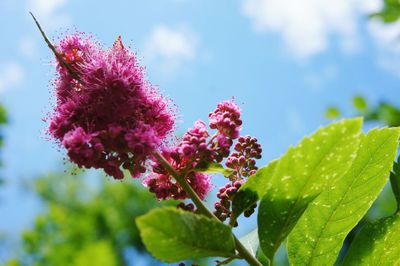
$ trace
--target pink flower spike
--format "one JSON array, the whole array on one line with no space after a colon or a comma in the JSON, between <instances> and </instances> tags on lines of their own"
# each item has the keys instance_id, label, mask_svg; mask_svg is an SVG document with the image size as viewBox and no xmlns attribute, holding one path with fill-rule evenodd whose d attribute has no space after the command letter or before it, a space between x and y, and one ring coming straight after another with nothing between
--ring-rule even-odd
<instances>
[{"instance_id":1,"label":"pink flower spike","mask_svg":"<svg viewBox=\"0 0 400 266\"><path fill-rule=\"evenodd\" d=\"M145 79L143 67L139 65L136 55L124 46L119 37L111 49L104 49L90 37L86 37L82 34L74 34L64 38L57 46L58 52L78 76L79 80L74 79L70 74L61 64L56 65L58 74L54 82L56 101L56 105L53 113L50 118L50 124L48 130L50 136L67 149L67 153L71 161L81 167L90 168L102 168L108 174L118 179L124 178L122 169L128 169L133 177L138 177L145 172L148 159L165 143L175 124L175 114L170 107L170 101L159 94L156 88Z\"/></svg>"}]
</instances>

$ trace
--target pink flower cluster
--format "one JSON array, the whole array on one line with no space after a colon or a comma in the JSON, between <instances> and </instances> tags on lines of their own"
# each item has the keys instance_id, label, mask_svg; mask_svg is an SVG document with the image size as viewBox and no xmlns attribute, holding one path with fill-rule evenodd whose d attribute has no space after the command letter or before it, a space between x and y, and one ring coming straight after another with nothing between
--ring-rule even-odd
<instances>
[{"instance_id":1,"label":"pink flower cluster","mask_svg":"<svg viewBox=\"0 0 400 266\"><path fill-rule=\"evenodd\" d=\"M56 104L55 109L50 119L49 134L65 147L69 158L80 167L91 168L102 168L108 174L117 179L123 179L123 169L128 169L133 177L137 177L146 171L146 163L154 151L160 148L174 127L175 115L169 106L169 100L161 96L155 87L145 80L143 68L139 65L135 54L124 46L119 37L111 49L104 49L90 37L86 37L82 34L74 34L63 39L56 48L58 52L73 71L74 75L59 62L57 66L58 75L54 83L56 91Z\"/></svg>"},{"instance_id":2,"label":"pink flower cluster","mask_svg":"<svg viewBox=\"0 0 400 266\"><path fill-rule=\"evenodd\" d=\"M167 160L178 172L185 173L185 178L188 183L198 195L203 200L210 189L211 189L210 176L206 174L193 171L193 167L191 166L192 158L180 153L178 148L176 147L171 149L164 149L162 154ZM148 175L144 181L144 185L148 187L150 192L154 193L158 199L173 199L177 200L190 198L180 185L160 163L156 162L153 167L153 171Z\"/></svg>"},{"instance_id":3,"label":"pink flower cluster","mask_svg":"<svg viewBox=\"0 0 400 266\"><path fill-rule=\"evenodd\" d=\"M231 100L219 103L215 111L209 114L210 120L209 128L218 130L215 134L211 136L204 121L197 121L184 135L182 139L176 146L163 151L163 155L176 170L185 175L187 181L202 199L206 196L207 192L211 189L210 180L210 176L202 173L196 172L196 167L202 164L213 163L219 163L229 156L227 163L232 166L233 173L230 178L235 181L241 180L243 176L247 176L252 173L256 169L255 162L252 158L260 158L261 149L256 139L249 137L240 137L238 142L235 146L236 152L230 154L234 139L238 138L242 122L240 119L240 111L237 105ZM182 188L164 168L161 164L156 163L153 168L153 172L145 179L144 184L149 187L150 191L156 194L158 199L184 199L188 197Z\"/></svg>"},{"instance_id":4,"label":"pink flower cluster","mask_svg":"<svg viewBox=\"0 0 400 266\"><path fill-rule=\"evenodd\" d=\"M209 136L205 123L201 121L197 121L194 126L185 133L182 139L177 146L163 150L162 154L175 169L181 173L185 173L186 180L196 192L200 198L204 199L207 193L211 189L210 176L206 174L193 171L196 166L202 162L209 162L213 160L213 150L207 142ZM160 163L156 163L153 167L153 172L146 177L144 184L149 187L149 190L154 193L158 199L184 199L189 197L183 189L163 167Z\"/></svg>"},{"instance_id":5,"label":"pink flower cluster","mask_svg":"<svg viewBox=\"0 0 400 266\"><path fill-rule=\"evenodd\" d=\"M218 104L216 109L209 114L209 128L216 131L211 136L205 122L199 120L184 135L181 141L173 146L164 145L174 126L175 114L171 109L169 100L161 96L156 89L144 78L144 69L139 65L135 54L125 47L119 37L110 49L105 49L90 37L86 37L82 34L74 34L64 38L56 48L62 59L57 65L57 77L54 82L56 93L56 104L50 119L48 133L61 145L65 148L71 161L84 168L101 168L109 175L119 180L124 177L123 170L128 170L133 178L145 173L149 166L147 162L152 161L152 172L148 174L143 183L160 199L172 199L181 200L190 197L183 188L152 154L159 151L174 169L181 174L202 200L211 189L210 176L198 171L199 166L211 163L221 163L226 159L225 165L233 171L229 177L230 183L219 190L218 197L221 201L216 203L216 214L223 221L231 215L230 209L232 200L245 178L256 172L255 159L261 158L261 148L256 139L248 136L238 137L242 124L240 110L233 100L224 101ZM193 211L194 205L179 204L182 209ZM231 152L235 140L238 139L233 152Z\"/></svg>"}]
</instances>

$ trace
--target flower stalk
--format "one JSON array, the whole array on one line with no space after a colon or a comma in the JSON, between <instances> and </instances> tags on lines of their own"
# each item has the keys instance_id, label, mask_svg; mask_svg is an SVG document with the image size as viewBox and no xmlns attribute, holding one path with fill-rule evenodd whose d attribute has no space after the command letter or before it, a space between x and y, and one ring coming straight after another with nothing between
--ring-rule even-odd
<instances>
[{"instance_id":1,"label":"flower stalk","mask_svg":"<svg viewBox=\"0 0 400 266\"><path fill-rule=\"evenodd\" d=\"M56 50L54 46L50 41L46 35L44 31L34 15L33 14L32 12L29 12L32 17L42 36L44 40L50 49L59 61L62 66L65 67L71 76L80 83L82 84L82 80L80 78L72 68Z\"/></svg>"},{"instance_id":2,"label":"flower stalk","mask_svg":"<svg viewBox=\"0 0 400 266\"><path fill-rule=\"evenodd\" d=\"M200 213L210 218L221 222L204 204L197 194L192 188L186 181L184 177L174 169L166 159L159 153L155 152L153 155L160 163L175 179L182 187L189 196L198 209ZM245 259L250 265L255 266L263 266L243 245L232 232L235 243L236 249L243 259Z\"/></svg>"}]
</instances>

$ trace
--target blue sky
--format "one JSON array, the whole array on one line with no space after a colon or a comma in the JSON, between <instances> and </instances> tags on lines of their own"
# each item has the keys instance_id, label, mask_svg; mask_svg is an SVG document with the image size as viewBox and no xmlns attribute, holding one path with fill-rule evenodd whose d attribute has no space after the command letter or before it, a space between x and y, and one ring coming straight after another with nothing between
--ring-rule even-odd
<instances>
[{"instance_id":1,"label":"blue sky","mask_svg":"<svg viewBox=\"0 0 400 266\"><path fill-rule=\"evenodd\" d=\"M146 67L149 79L176 103L180 112L180 133L198 119L204 119L219 101L234 97L243 110L244 124L243 133L258 137L264 148L263 164L283 153L289 145L294 144L304 135L327 123L323 116L325 108L332 104L341 106L350 115L350 98L355 94L365 95L373 104L382 99L398 104L398 84L400 77L400 45L396 42L400 32L398 24L388 26L367 18L367 14L379 8L379 0L247 0L225 1L168 0L127 1L15 0L0 0L0 31L2 38L0 45L0 98L10 112L10 124L6 130L6 145L4 151L6 186L2 187L0 210L1 217L0 228L15 236L20 229L29 226L33 215L40 208L33 196L17 188L21 181L52 170L63 169L62 155L51 142L45 140L42 133L46 126L42 119L52 106L50 81L53 75L52 57L27 12L33 11L51 38L57 38L58 34L75 29L93 34L106 45L111 45L118 35L135 49Z\"/></svg>"}]
</instances>

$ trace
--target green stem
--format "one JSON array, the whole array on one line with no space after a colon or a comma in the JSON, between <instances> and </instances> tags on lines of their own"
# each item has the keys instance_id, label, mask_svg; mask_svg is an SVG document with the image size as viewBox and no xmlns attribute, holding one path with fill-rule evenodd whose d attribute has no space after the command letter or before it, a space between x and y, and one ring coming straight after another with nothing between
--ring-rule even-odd
<instances>
[{"instance_id":1,"label":"green stem","mask_svg":"<svg viewBox=\"0 0 400 266\"><path fill-rule=\"evenodd\" d=\"M41 26L32 12L29 12L32 17L42 36L44 40L50 49L52 51L63 67L65 67L69 73L72 77L83 85L84 85L82 81L77 74L73 69L63 58L57 51L53 44L49 40Z\"/></svg>"},{"instance_id":2,"label":"green stem","mask_svg":"<svg viewBox=\"0 0 400 266\"><path fill-rule=\"evenodd\" d=\"M182 187L192 200L202 214L208 216L209 218L213 218L218 219L213 213L208 210L199 197L189 184L185 181L184 177L177 172L163 156L159 153L153 153L156 158L162 165L176 180Z\"/></svg>"},{"instance_id":3,"label":"green stem","mask_svg":"<svg viewBox=\"0 0 400 266\"><path fill-rule=\"evenodd\" d=\"M236 217L233 216L233 212L232 211L230 219L228 224L233 228L235 225L237 220Z\"/></svg>"},{"instance_id":4,"label":"green stem","mask_svg":"<svg viewBox=\"0 0 400 266\"><path fill-rule=\"evenodd\" d=\"M186 181L184 177L173 168L170 164L161 154L156 152L154 155L161 164L176 180L182 187L192 200L200 212L204 215L219 222L221 222L204 204L197 194L193 189ZM263 266L243 245L236 237L232 232L233 237L235 241L236 249L243 259L245 259L250 265L255 266Z\"/></svg>"}]
</instances>

